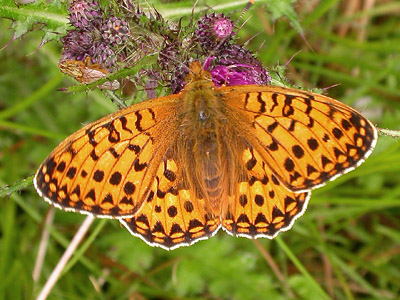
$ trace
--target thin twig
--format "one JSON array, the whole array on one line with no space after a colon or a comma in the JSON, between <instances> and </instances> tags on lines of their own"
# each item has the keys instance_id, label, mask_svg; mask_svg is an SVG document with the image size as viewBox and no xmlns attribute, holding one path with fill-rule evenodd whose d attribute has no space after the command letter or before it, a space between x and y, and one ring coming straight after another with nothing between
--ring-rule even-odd
<instances>
[{"instance_id":1,"label":"thin twig","mask_svg":"<svg viewBox=\"0 0 400 300\"><path fill-rule=\"evenodd\" d=\"M58 279L63 269L84 236L89 228L92 222L94 221L95 217L90 215L91 216L87 216L77 232L61 258L51 274L36 300L45 300Z\"/></svg>"},{"instance_id":2,"label":"thin twig","mask_svg":"<svg viewBox=\"0 0 400 300\"><path fill-rule=\"evenodd\" d=\"M325 274L324 278L326 287L329 294L332 299L334 299L334 293L333 274L333 270L332 265L328 256L325 252L322 252L322 258L324 269L324 274ZM317 218L318 228L321 234L321 238L325 244L326 240L326 235L322 217L318 217L320 218Z\"/></svg>"},{"instance_id":3,"label":"thin twig","mask_svg":"<svg viewBox=\"0 0 400 300\"><path fill-rule=\"evenodd\" d=\"M267 263L275 274L286 290L290 298L294 299L295 297L294 293L293 293L288 284L286 281L285 277L283 275L280 271L278 266L275 262L271 255L268 252L261 244L258 240L255 239L251 241L256 245L256 246Z\"/></svg>"},{"instance_id":4,"label":"thin twig","mask_svg":"<svg viewBox=\"0 0 400 300\"><path fill-rule=\"evenodd\" d=\"M40 275L42 269L43 263L45 257L49 239L50 234L49 227L53 222L54 216L54 207L50 206L50 209L49 209L46 217L44 226L40 243L34 268L32 275L33 279L33 282L37 283L39 281Z\"/></svg>"}]
</instances>

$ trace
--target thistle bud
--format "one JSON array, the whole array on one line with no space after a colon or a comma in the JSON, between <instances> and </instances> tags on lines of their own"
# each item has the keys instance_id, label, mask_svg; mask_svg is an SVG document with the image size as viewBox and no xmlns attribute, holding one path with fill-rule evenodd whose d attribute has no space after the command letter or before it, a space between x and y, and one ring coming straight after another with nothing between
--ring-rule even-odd
<instances>
[{"instance_id":1,"label":"thistle bud","mask_svg":"<svg viewBox=\"0 0 400 300\"><path fill-rule=\"evenodd\" d=\"M229 42L234 34L234 23L227 17L222 14L211 13L211 14L205 16L200 19L197 24L197 29L195 32L195 36L202 48L208 50L216 48L220 43L229 43Z\"/></svg>"},{"instance_id":2,"label":"thistle bud","mask_svg":"<svg viewBox=\"0 0 400 300\"><path fill-rule=\"evenodd\" d=\"M101 23L101 18L102 12L97 2L92 0L77 0L73 1L69 9L70 18L70 23L75 27L81 29L89 30L94 28L98 28Z\"/></svg>"},{"instance_id":3,"label":"thistle bud","mask_svg":"<svg viewBox=\"0 0 400 300\"><path fill-rule=\"evenodd\" d=\"M109 46L103 42L95 42L89 52L91 57L92 63L101 65L102 67L106 69L111 73L115 66L116 65L117 57L113 49Z\"/></svg>"},{"instance_id":4,"label":"thistle bud","mask_svg":"<svg viewBox=\"0 0 400 300\"><path fill-rule=\"evenodd\" d=\"M120 18L114 16L109 18L102 24L101 30L102 36L105 42L111 44L109 45L119 44L119 45L126 41L128 39L130 31L129 28L128 23Z\"/></svg>"},{"instance_id":5,"label":"thistle bud","mask_svg":"<svg viewBox=\"0 0 400 300\"><path fill-rule=\"evenodd\" d=\"M62 39L64 50L62 57L62 60L76 60L83 61L88 54L89 51L93 44L93 39L91 33L86 31L78 30L70 30Z\"/></svg>"}]
</instances>

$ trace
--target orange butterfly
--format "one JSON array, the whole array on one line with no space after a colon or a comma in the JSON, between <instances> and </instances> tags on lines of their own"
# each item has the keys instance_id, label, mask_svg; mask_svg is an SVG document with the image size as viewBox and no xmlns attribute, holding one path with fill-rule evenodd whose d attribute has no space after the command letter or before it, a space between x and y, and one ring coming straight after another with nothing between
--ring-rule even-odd
<instances>
[{"instance_id":1,"label":"orange butterfly","mask_svg":"<svg viewBox=\"0 0 400 300\"><path fill-rule=\"evenodd\" d=\"M199 62L194 62L186 79L187 84L181 93L136 104L112 114L86 126L69 137L54 150L39 168L34 181L38 193L50 203L62 209L103 217L118 218L132 234L138 236L150 245L171 249L213 236L221 226L229 234L251 238L263 237L274 238L279 232L289 230L296 219L304 213L312 190L360 165L371 153L377 141L377 130L367 119L349 106L328 97L300 90L279 87L252 85L215 87L208 72L204 70Z\"/></svg>"}]
</instances>

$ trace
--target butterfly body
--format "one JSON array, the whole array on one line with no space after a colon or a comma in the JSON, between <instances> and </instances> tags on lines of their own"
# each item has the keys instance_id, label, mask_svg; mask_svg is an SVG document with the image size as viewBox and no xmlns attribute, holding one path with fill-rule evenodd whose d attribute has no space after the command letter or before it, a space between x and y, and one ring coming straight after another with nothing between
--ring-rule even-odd
<instances>
[{"instance_id":1,"label":"butterfly body","mask_svg":"<svg viewBox=\"0 0 400 300\"><path fill-rule=\"evenodd\" d=\"M226 194L226 182L222 182L226 176L226 169L222 162L231 161L231 158L226 157L225 142L227 131L226 125L227 121L224 111L226 109L223 102L215 95L216 91L214 86L210 80L201 80L188 83L188 93L185 92L182 101L182 112L178 122L178 128L179 136L176 141L174 146L177 150L177 157L183 158L182 163L184 167L184 175L190 183L190 189L194 190L202 198L207 198L207 202L214 214L219 216L220 205L220 201Z\"/></svg>"},{"instance_id":2,"label":"butterfly body","mask_svg":"<svg viewBox=\"0 0 400 300\"><path fill-rule=\"evenodd\" d=\"M81 129L65 140L52 152L39 169L34 180L36 189L47 201L63 209L105 217L118 218L132 234L137 235L151 245L171 249L210 237L222 227L230 234L252 238L261 237L273 238L278 232L290 229L294 221L305 211L311 190L353 169L364 161L375 145L377 136L375 127L360 114L350 107L328 97L299 90L268 86L247 85L241 86L215 87L211 80L211 75L197 62L192 64L185 88L181 93L139 103L110 115Z\"/></svg>"}]
</instances>

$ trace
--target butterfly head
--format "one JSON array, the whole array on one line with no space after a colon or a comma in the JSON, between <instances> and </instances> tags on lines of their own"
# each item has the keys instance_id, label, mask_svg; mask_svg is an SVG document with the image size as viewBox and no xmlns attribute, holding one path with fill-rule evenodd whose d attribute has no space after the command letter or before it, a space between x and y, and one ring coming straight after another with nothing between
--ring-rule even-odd
<instances>
[{"instance_id":1,"label":"butterfly head","mask_svg":"<svg viewBox=\"0 0 400 300\"><path fill-rule=\"evenodd\" d=\"M202 65L199 61L195 61L190 64L190 67L189 74L185 77L186 85L189 85L195 82L203 82L201 83L207 82L212 83L212 77L210 73L211 72L206 71Z\"/></svg>"}]
</instances>

